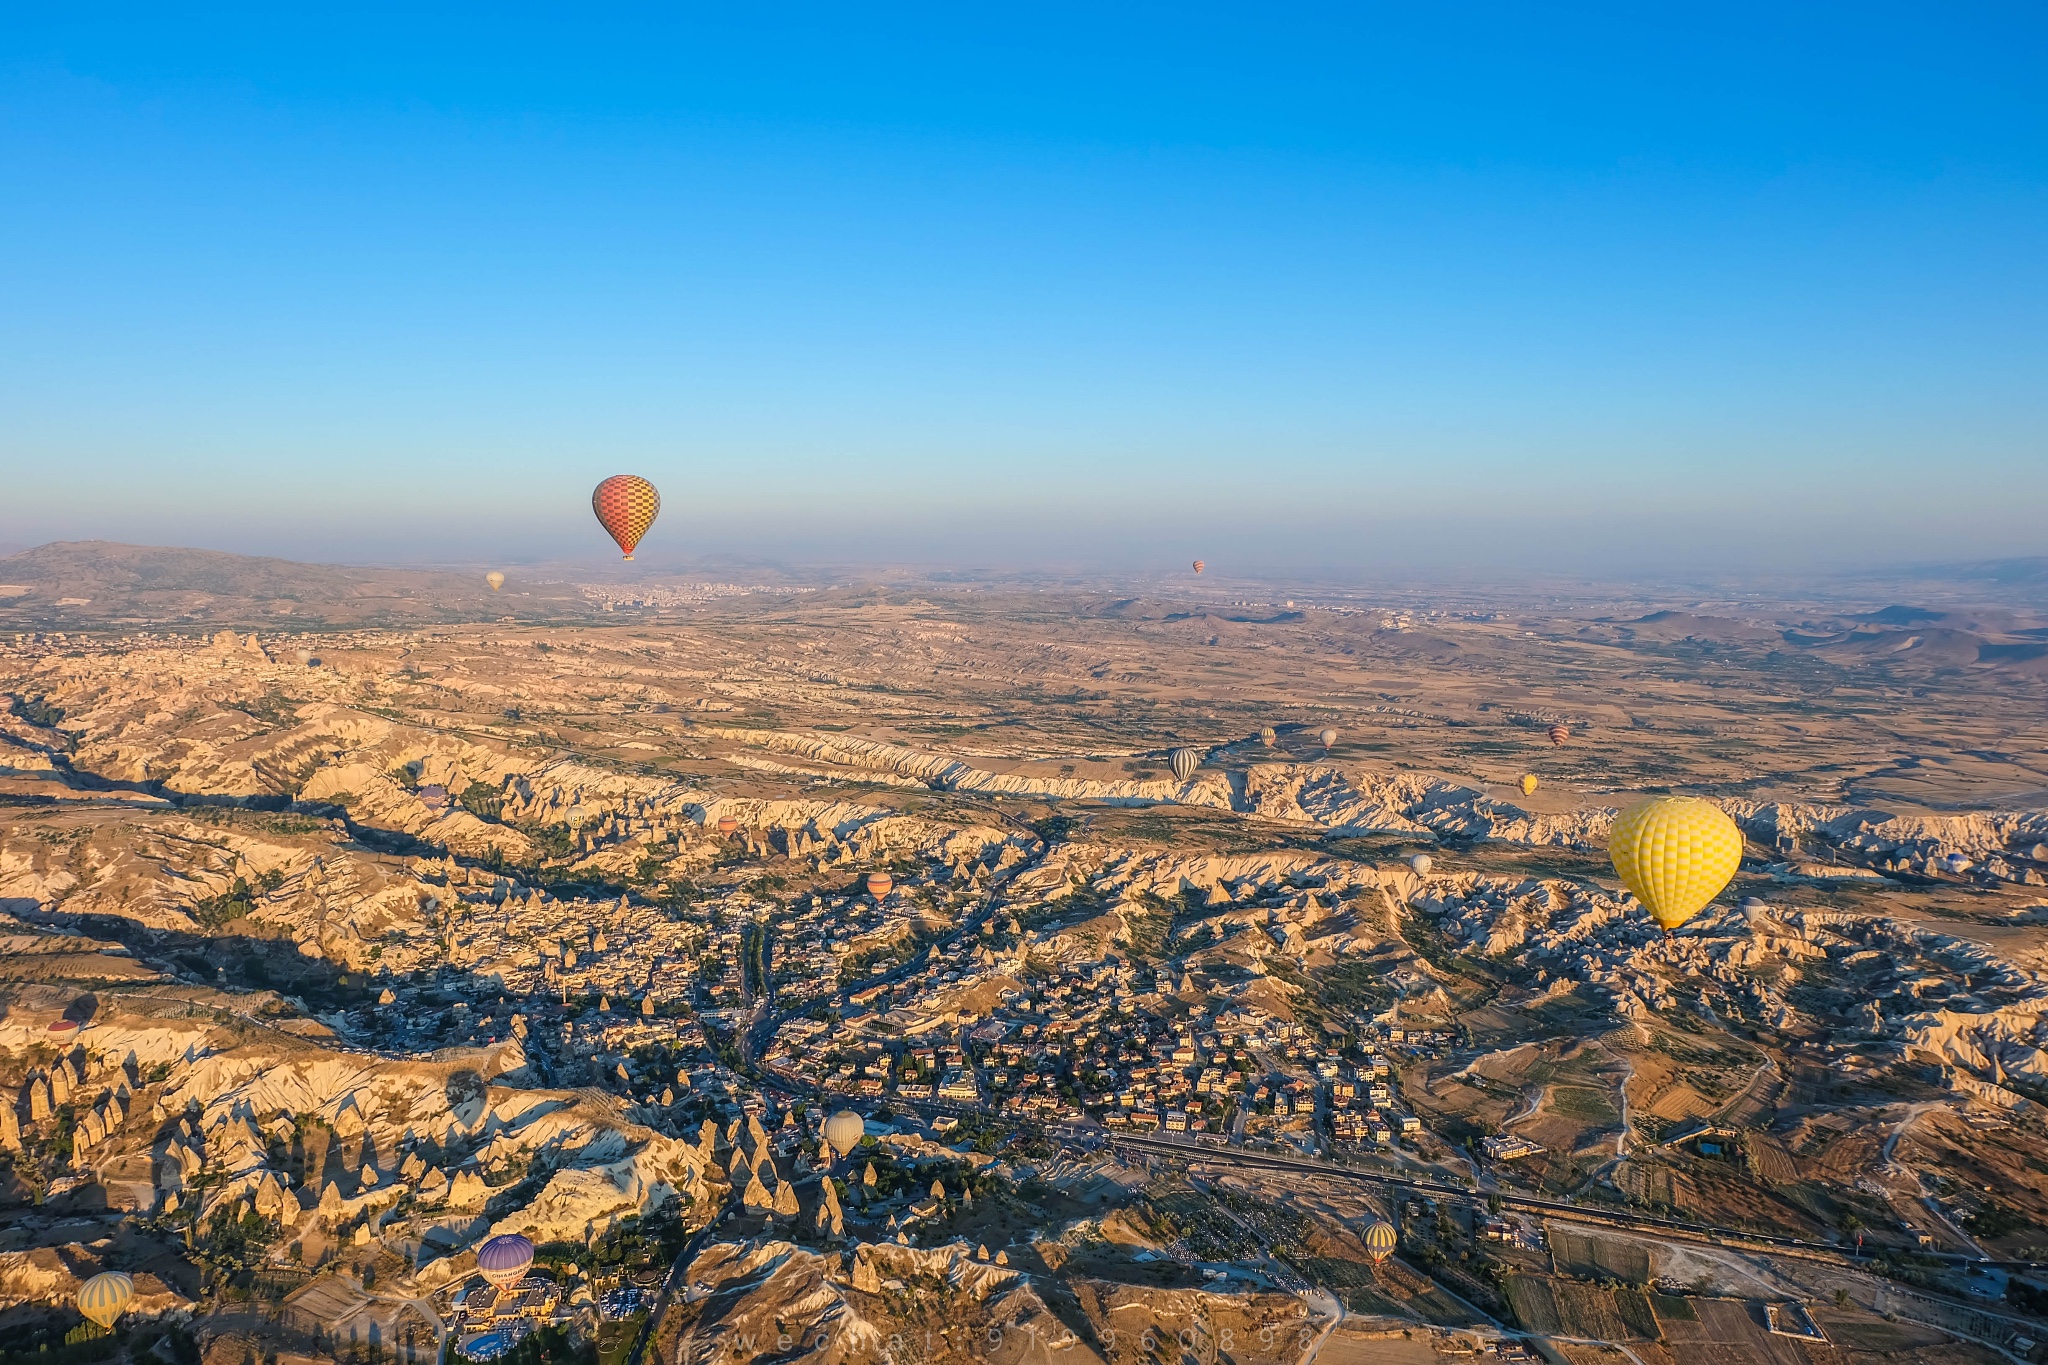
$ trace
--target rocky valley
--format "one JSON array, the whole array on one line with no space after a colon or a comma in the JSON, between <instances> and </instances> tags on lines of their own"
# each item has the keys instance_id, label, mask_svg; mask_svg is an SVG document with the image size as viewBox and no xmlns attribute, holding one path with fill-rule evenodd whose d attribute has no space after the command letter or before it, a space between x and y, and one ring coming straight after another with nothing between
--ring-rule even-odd
<instances>
[{"instance_id":1,"label":"rocky valley","mask_svg":"<svg viewBox=\"0 0 2048 1365\"><path fill-rule=\"evenodd\" d=\"M1328 591L996 582L557 584L506 613L467 584L326 570L312 591L273 561L193 567L69 551L1 561L0 753L0 1336L57 1362L364 1356L596 1361L1427 1361L1450 1355L1667 1362L2028 1358L2048 1334L2048 917L2048 622L2021 604L1701 601ZM1615 877L1604 847L1618 809L1661 791L1710 797L1737 823L1745 846L1733 886L1676 934L1663 934ZM129 1275L134 1295L112 1335L81 1321L74 1296L99 1271ZM501 1236L530 1244L531 1265L500 1277L478 1255Z\"/></svg>"}]
</instances>

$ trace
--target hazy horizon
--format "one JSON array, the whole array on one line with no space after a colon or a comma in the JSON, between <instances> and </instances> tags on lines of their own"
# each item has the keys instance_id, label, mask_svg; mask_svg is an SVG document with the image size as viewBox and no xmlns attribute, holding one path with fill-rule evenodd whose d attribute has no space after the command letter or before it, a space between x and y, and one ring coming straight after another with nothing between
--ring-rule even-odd
<instances>
[{"instance_id":1,"label":"hazy horizon","mask_svg":"<svg viewBox=\"0 0 2048 1365\"><path fill-rule=\"evenodd\" d=\"M2038 79L2048 21L2021 7L1956 14L1743 8L1694 17L1488 8L1452 16L1327 8L1275 17L1218 10L709 14L593 20L236 16L24 16L0 37L0 160L23 211L0 219L0 459L8 468L0 541L103 538L342 562L523 562L604 555L587 497L606 474L643 473L665 496L647 556L1172 568L1200 555L1222 572L1550 570L1610 574L1791 571L2040 553L2048 467L2048 266L2048 91Z\"/></svg>"}]
</instances>

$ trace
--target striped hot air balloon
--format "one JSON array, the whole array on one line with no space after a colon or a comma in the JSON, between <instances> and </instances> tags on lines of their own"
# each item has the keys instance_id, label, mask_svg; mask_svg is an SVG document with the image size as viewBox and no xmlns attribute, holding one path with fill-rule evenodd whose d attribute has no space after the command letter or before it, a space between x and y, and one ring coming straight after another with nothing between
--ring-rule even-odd
<instances>
[{"instance_id":1,"label":"striped hot air balloon","mask_svg":"<svg viewBox=\"0 0 2048 1365\"><path fill-rule=\"evenodd\" d=\"M1192 567L1195 574L1199 575L1205 570L1205 562L1199 558L1193 561Z\"/></svg>"},{"instance_id":2,"label":"striped hot air balloon","mask_svg":"<svg viewBox=\"0 0 2048 1365\"><path fill-rule=\"evenodd\" d=\"M1553 724L1548 731L1548 736L1554 746L1562 746L1569 738L1571 733L1568 727L1562 724Z\"/></svg>"},{"instance_id":3,"label":"striped hot air balloon","mask_svg":"<svg viewBox=\"0 0 2048 1365\"><path fill-rule=\"evenodd\" d=\"M616 475L603 480L594 491L592 501L594 512L606 531L620 547L626 560L633 560L635 547L657 517L660 509L660 497L654 486L646 479L631 475Z\"/></svg>"},{"instance_id":4,"label":"striped hot air balloon","mask_svg":"<svg viewBox=\"0 0 2048 1365\"><path fill-rule=\"evenodd\" d=\"M1189 747L1179 747L1170 751L1169 760L1171 768L1176 778L1183 783L1189 780L1200 765L1201 756L1197 750Z\"/></svg>"},{"instance_id":5,"label":"striped hot air balloon","mask_svg":"<svg viewBox=\"0 0 2048 1365\"><path fill-rule=\"evenodd\" d=\"M1265 726L1260 729L1258 736L1261 744L1271 748L1277 741L1277 733L1273 726Z\"/></svg>"},{"instance_id":6,"label":"striped hot air balloon","mask_svg":"<svg viewBox=\"0 0 2048 1365\"><path fill-rule=\"evenodd\" d=\"M729 837L736 832L739 827L739 823L734 817L727 816L719 818L715 825L720 836Z\"/></svg>"},{"instance_id":7,"label":"striped hot air balloon","mask_svg":"<svg viewBox=\"0 0 2048 1365\"><path fill-rule=\"evenodd\" d=\"M1631 807L1616 818L1610 830L1609 853L1617 873L1667 935L1691 919L1727 886L1740 864L1743 845L1740 830L1721 807L1694 797L1655 797Z\"/></svg>"},{"instance_id":8,"label":"striped hot air balloon","mask_svg":"<svg viewBox=\"0 0 2048 1365\"><path fill-rule=\"evenodd\" d=\"M868 874L865 884L868 894L878 900L885 898L890 894L893 888L893 878L888 872L876 871Z\"/></svg>"},{"instance_id":9,"label":"striped hot air balloon","mask_svg":"<svg viewBox=\"0 0 2048 1365\"><path fill-rule=\"evenodd\" d=\"M133 1297L133 1280L128 1274L117 1272L103 1272L88 1279L77 1292L76 1304L81 1314L105 1330L110 1330Z\"/></svg>"},{"instance_id":10,"label":"striped hot air balloon","mask_svg":"<svg viewBox=\"0 0 2048 1365\"><path fill-rule=\"evenodd\" d=\"M1383 1220L1378 1220L1369 1228L1365 1241L1367 1251L1375 1265L1383 1261L1397 1249L1398 1237L1394 1226Z\"/></svg>"},{"instance_id":11,"label":"striped hot air balloon","mask_svg":"<svg viewBox=\"0 0 2048 1365\"><path fill-rule=\"evenodd\" d=\"M477 1268L489 1282L501 1288L514 1284L524 1277L533 1262L535 1249L532 1241L520 1233L496 1235L484 1243L477 1253Z\"/></svg>"}]
</instances>

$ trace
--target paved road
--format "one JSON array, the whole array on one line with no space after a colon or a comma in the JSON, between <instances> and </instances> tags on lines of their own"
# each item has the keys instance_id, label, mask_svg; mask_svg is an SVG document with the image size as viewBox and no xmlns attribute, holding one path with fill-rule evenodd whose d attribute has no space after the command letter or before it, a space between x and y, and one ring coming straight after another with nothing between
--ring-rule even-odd
<instances>
[{"instance_id":1,"label":"paved road","mask_svg":"<svg viewBox=\"0 0 2048 1365\"><path fill-rule=\"evenodd\" d=\"M1857 1266L1867 1262L1833 1244L1663 1218L1620 1210L1541 1199L1502 1192L1498 1195L1504 1205L1639 1231L1653 1231L1715 1243L1737 1242L1792 1251ZM1424 1194L1465 1199L1475 1198L1475 1192L1465 1187L1377 1172L1369 1172L1327 1162L1274 1154L1255 1153L1219 1146L1190 1144L1169 1139L1114 1135L1109 1141L1148 1152L1166 1153L1210 1163L1319 1174L1364 1183L1390 1185ZM1977 1257L1949 1254L1941 1258L1960 1264L1978 1263ZM2010 1268L2035 1268L2035 1262L1988 1262Z\"/></svg>"},{"instance_id":2,"label":"paved road","mask_svg":"<svg viewBox=\"0 0 2048 1365\"><path fill-rule=\"evenodd\" d=\"M716 1219L693 1236L677 1257L657 1296L656 1301L633 1344L625 1365L641 1365L643 1354L654 1339L674 1293L685 1276L689 1265L709 1238L716 1225Z\"/></svg>"}]
</instances>

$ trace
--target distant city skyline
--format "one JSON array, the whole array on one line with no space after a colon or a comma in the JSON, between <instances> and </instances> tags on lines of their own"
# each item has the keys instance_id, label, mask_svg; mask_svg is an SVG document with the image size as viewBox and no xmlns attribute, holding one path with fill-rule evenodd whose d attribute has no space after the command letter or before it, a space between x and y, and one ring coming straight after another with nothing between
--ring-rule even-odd
<instances>
[{"instance_id":1,"label":"distant city skyline","mask_svg":"<svg viewBox=\"0 0 2048 1365\"><path fill-rule=\"evenodd\" d=\"M360 563L604 558L588 495L606 474L643 473L665 499L646 556L1170 567L1200 553L1218 570L1553 565L1593 571L1882 563L2044 553L2038 508L2048 491L2047 18L2037 9L1720 8L1695 15L1481 5L1448 12L1318 7L1276 15L1215 8L686 12L635 16L27 14L0 32L0 167L18 211L0 216L0 543L99 538Z\"/></svg>"}]
</instances>

